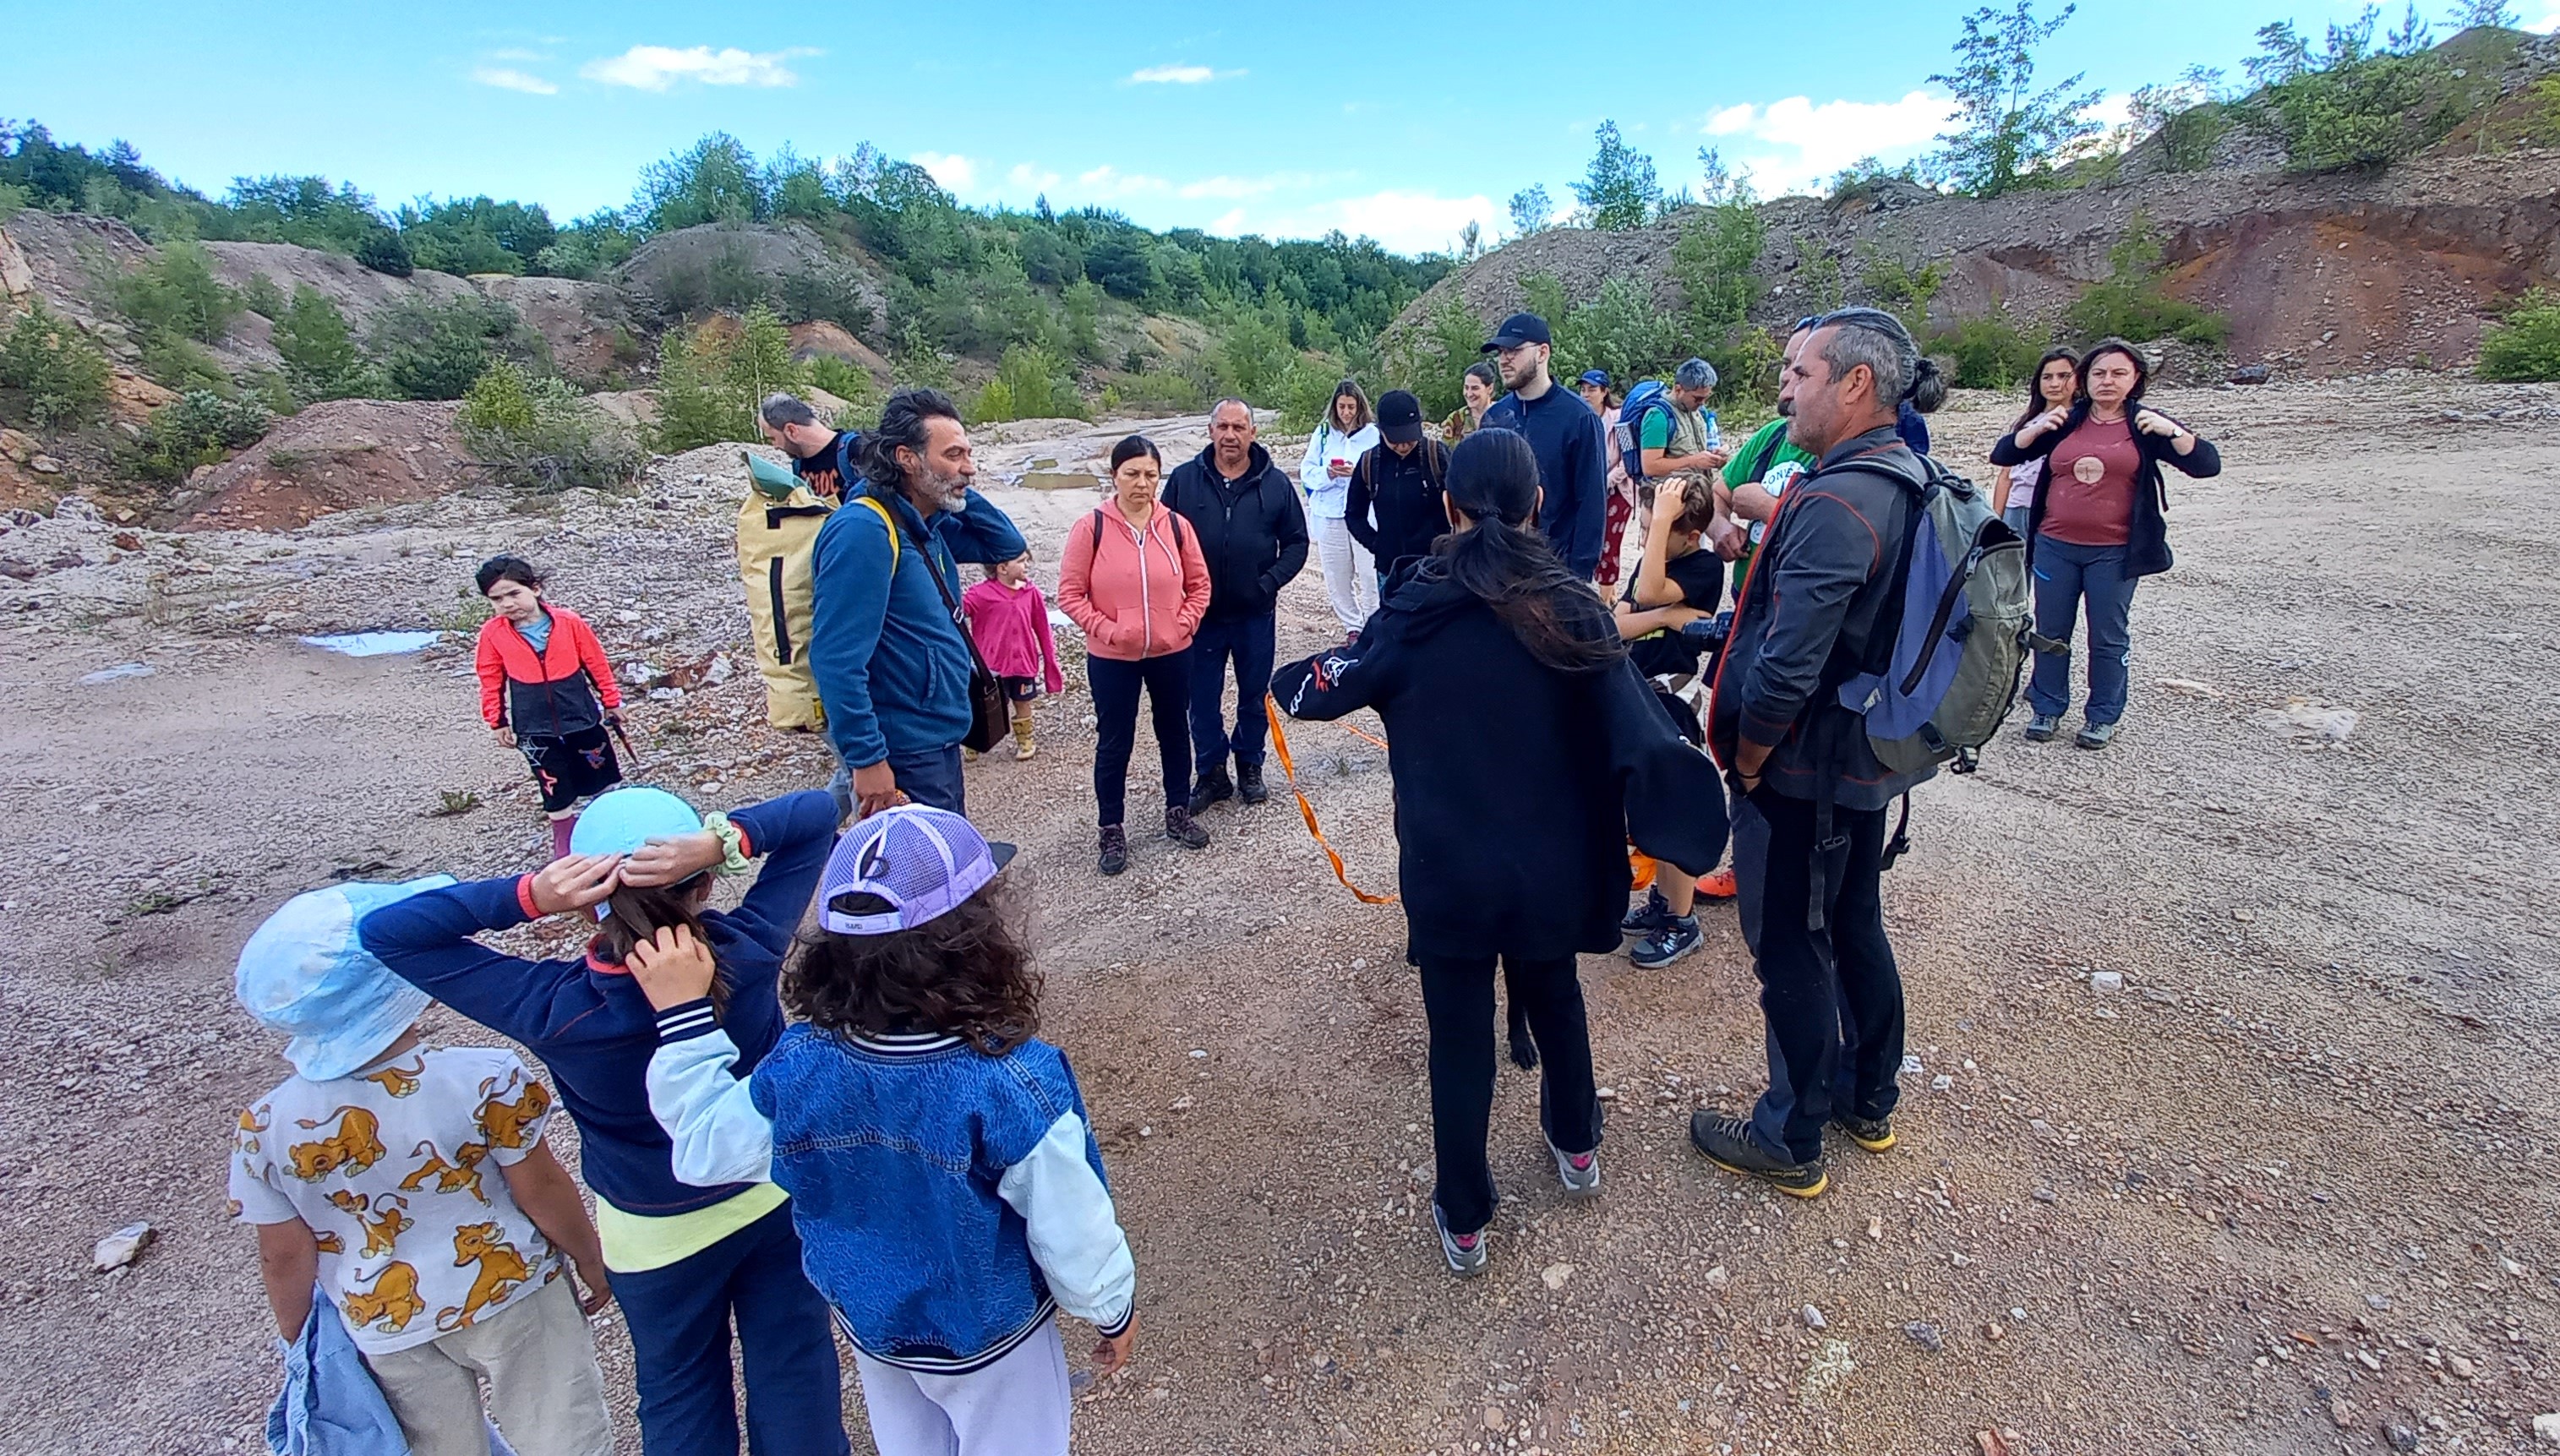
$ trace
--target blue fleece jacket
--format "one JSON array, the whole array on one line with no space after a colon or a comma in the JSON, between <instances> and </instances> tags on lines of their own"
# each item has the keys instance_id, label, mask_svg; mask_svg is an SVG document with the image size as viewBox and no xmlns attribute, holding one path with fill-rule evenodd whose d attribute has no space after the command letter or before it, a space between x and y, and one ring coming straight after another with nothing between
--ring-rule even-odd
<instances>
[{"instance_id":1,"label":"blue fleece jacket","mask_svg":"<svg viewBox=\"0 0 2560 1456\"><path fill-rule=\"evenodd\" d=\"M546 1063L580 1134L581 1172L589 1189L625 1213L656 1217L710 1207L745 1189L746 1182L708 1188L683 1184L672 1171L670 1141L649 1107L645 1074L659 1040L655 1013L629 973L591 958L529 961L488 948L473 938L479 932L509 929L534 917L529 875L459 885L410 896L367 916L358 927L364 945L398 975L474 1021L524 1045ZM778 1041L785 1023L775 990L782 959L810 903L834 840L837 821L833 800L824 791L804 791L731 813L749 852L764 859L756 881L736 909L702 915L727 997L720 1024L739 1052L738 1073L749 1071Z\"/></svg>"},{"instance_id":2,"label":"blue fleece jacket","mask_svg":"<svg viewBox=\"0 0 2560 1456\"><path fill-rule=\"evenodd\" d=\"M900 546L893 559L886 526L879 512L849 497L822 525L813 548L813 618L807 657L825 711L830 737L846 765L864 769L888 758L939 750L959 742L970 728L970 650L928 571L942 570L955 604L964 592L956 564L1012 561L1028 550L1024 538L1002 511L971 490L962 512L939 512L922 521L904 498L879 495L901 522Z\"/></svg>"},{"instance_id":3,"label":"blue fleece jacket","mask_svg":"<svg viewBox=\"0 0 2560 1456\"><path fill-rule=\"evenodd\" d=\"M1538 517L1540 530L1574 574L1587 580L1594 576L1600 559L1608 493L1607 460L1597 417L1577 393L1553 382L1545 394L1532 403L1514 393L1489 407L1482 427L1511 429L1527 437L1537 461L1543 498Z\"/></svg>"}]
</instances>

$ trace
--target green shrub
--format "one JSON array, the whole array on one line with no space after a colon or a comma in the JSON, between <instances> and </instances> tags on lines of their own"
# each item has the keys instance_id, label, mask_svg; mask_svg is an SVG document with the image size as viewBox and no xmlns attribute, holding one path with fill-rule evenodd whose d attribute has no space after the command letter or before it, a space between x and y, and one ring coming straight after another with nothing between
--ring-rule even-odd
<instances>
[{"instance_id":1,"label":"green shrub","mask_svg":"<svg viewBox=\"0 0 2560 1456\"><path fill-rule=\"evenodd\" d=\"M1931 260L1918 268L1869 244L1859 245L1865 264L1860 281L1876 305L1896 315L1915 337L1926 337L1929 307L1949 274L1946 259Z\"/></svg>"},{"instance_id":2,"label":"green shrub","mask_svg":"<svg viewBox=\"0 0 2560 1456\"><path fill-rule=\"evenodd\" d=\"M504 355L521 355L530 349L514 308L467 292L441 303L421 295L410 298L384 315L376 327L372 340L392 393L399 398L416 400L459 400L494 360Z\"/></svg>"},{"instance_id":3,"label":"green shrub","mask_svg":"<svg viewBox=\"0 0 2560 1456\"><path fill-rule=\"evenodd\" d=\"M2273 22L2258 31L2260 54L2244 64L2262 88L2240 104L2249 117L2284 141L2291 169L2308 172L2381 168L2432 145L2458 124L2480 82L2466 86L2443 59L2426 48L2427 32L2412 6L2407 22L2378 43L2373 39L2379 12L2370 6L2355 22L2327 26L2324 46L2317 52L2290 22Z\"/></svg>"},{"instance_id":4,"label":"green shrub","mask_svg":"<svg viewBox=\"0 0 2560 1456\"><path fill-rule=\"evenodd\" d=\"M782 316L792 322L815 320L831 321L858 335L870 331L874 322L874 310L855 273L845 268L824 267L786 275L779 280L778 293Z\"/></svg>"},{"instance_id":5,"label":"green shrub","mask_svg":"<svg viewBox=\"0 0 2560 1456\"><path fill-rule=\"evenodd\" d=\"M287 300L279 287L271 277L262 272L253 273L238 294L240 304L248 310L271 322L280 318L287 305Z\"/></svg>"},{"instance_id":6,"label":"green shrub","mask_svg":"<svg viewBox=\"0 0 2560 1456\"><path fill-rule=\"evenodd\" d=\"M2500 320L2485 331L2480 342L2479 378L2495 382L2536 382L2560 380L2560 297L2537 287L2520 296Z\"/></svg>"},{"instance_id":7,"label":"green shrub","mask_svg":"<svg viewBox=\"0 0 2560 1456\"><path fill-rule=\"evenodd\" d=\"M50 428L87 418L103 410L111 370L103 354L87 343L71 323L52 313L39 300L0 335L0 386L26 392L28 412L39 427Z\"/></svg>"},{"instance_id":8,"label":"green shrub","mask_svg":"<svg viewBox=\"0 0 2560 1456\"><path fill-rule=\"evenodd\" d=\"M1755 206L1740 198L1709 207L1685 223L1672 255L1671 273L1686 300L1684 325L1692 337L1710 342L1719 341L1742 322L1760 290L1754 273L1765 239L1765 227Z\"/></svg>"},{"instance_id":9,"label":"green shrub","mask_svg":"<svg viewBox=\"0 0 2560 1456\"><path fill-rule=\"evenodd\" d=\"M362 396L371 382L348 325L333 300L308 284L298 284L291 300L274 320L271 341L283 363L285 380L296 399L303 403Z\"/></svg>"},{"instance_id":10,"label":"green shrub","mask_svg":"<svg viewBox=\"0 0 2560 1456\"><path fill-rule=\"evenodd\" d=\"M230 400L209 390L191 390L153 411L143 434L138 470L150 479L181 480L199 466L221 462L231 451L255 442L271 424L270 410L256 400Z\"/></svg>"},{"instance_id":11,"label":"green shrub","mask_svg":"<svg viewBox=\"0 0 2560 1456\"><path fill-rule=\"evenodd\" d=\"M1200 381L1176 371L1158 370L1132 374L1114 382L1103 391L1102 407L1107 414L1125 411L1136 413L1197 413L1207 405L1206 392Z\"/></svg>"},{"instance_id":12,"label":"green shrub","mask_svg":"<svg viewBox=\"0 0 2560 1456\"><path fill-rule=\"evenodd\" d=\"M181 241L163 245L151 263L113 280L113 293L119 309L140 328L146 338L157 336L211 342L219 340L242 306L241 296L222 283L215 274L210 254L199 243Z\"/></svg>"},{"instance_id":13,"label":"green shrub","mask_svg":"<svg viewBox=\"0 0 2560 1456\"><path fill-rule=\"evenodd\" d=\"M511 360L492 364L467 392L456 421L465 444L505 484L550 491L578 487L609 488L629 482L644 459L636 440L560 378L536 374Z\"/></svg>"},{"instance_id":14,"label":"green shrub","mask_svg":"<svg viewBox=\"0 0 2560 1456\"><path fill-rule=\"evenodd\" d=\"M379 228L366 235L356 247L353 255L359 264L371 270L392 276L408 277L414 272L414 263L407 245L399 234L387 228Z\"/></svg>"},{"instance_id":15,"label":"green shrub","mask_svg":"<svg viewBox=\"0 0 2560 1456\"><path fill-rule=\"evenodd\" d=\"M1088 417L1072 376L1065 363L1036 346L1017 345L1007 348L995 377L981 390L971 414L974 421L984 423L1026 418Z\"/></svg>"},{"instance_id":16,"label":"green shrub","mask_svg":"<svg viewBox=\"0 0 2560 1456\"><path fill-rule=\"evenodd\" d=\"M805 362L810 382L818 388L847 402L850 406L859 412L876 414L883 398L867 370L834 356L820 355Z\"/></svg>"},{"instance_id":17,"label":"green shrub","mask_svg":"<svg viewBox=\"0 0 2560 1456\"><path fill-rule=\"evenodd\" d=\"M11 183L0 183L0 225L4 225L31 202L31 193L25 188Z\"/></svg>"},{"instance_id":18,"label":"green shrub","mask_svg":"<svg viewBox=\"0 0 2560 1456\"><path fill-rule=\"evenodd\" d=\"M2207 346L2219 346L2229 335L2227 318L2166 294L2160 286L2165 273L2162 247L2144 214L2137 211L2124 238L2110 249L2111 277L2088 288L2065 312L2063 334L2080 347L2110 336L2142 342L2170 338Z\"/></svg>"},{"instance_id":19,"label":"green shrub","mask_svg":"<svg viewBox=\"0 0 2560 1456\"><path fill-rule=\"evenodd\" d=\"M145 333L140 352L141 372L157 383L179 391L203 389L227 398L236 392L236 384L227 370L204 346L191 339L168 333Z\"/></svg>"},{"instance_id":20,"label":"green shrub","mask_svg":"<svg viewBox=\"0 0 2560 1456\"><path fill-rule=\"evenodd\" d=\"M2000 390L2026 381L2047 346L2001 317L1968 319L1930 339L1929 352L1952 358L1951 383L1962 388Z\"/></svg>"},{"instance_id":21,"label":"green shrub","mask_svg":"<svg viewBox=\"0 0 2560 1456\"><path fill-rule=\"evenodd\" d=\"M810 381L808 368L791 360L788 332L771 310L758 306L739 319L714 318L692 328L671 330L662 338L658 393L657 447L671 453L724 440L753 441L761 439L754 408L768 393L804 390Z\"/></svg>"}]
</instances>

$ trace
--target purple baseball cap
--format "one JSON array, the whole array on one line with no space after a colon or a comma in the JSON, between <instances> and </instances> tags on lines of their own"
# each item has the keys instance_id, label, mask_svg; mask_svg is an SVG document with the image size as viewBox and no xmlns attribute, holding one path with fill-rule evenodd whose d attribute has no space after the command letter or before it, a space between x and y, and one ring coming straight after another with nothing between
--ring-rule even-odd
<instances>
[{"instance_id":1,"label":"purple baseball cap","mask_svg":"<svg viewBox=\"0 0 2560 1456\"><path fill-rule=\"evenodd\" d=\"M879 935L917 927L967 901L1016 856L1016 845L988 842L964 817L939 808L910 804L887 809L858 822L839 839L824 870L819 892L820 919L825 929L836 934Z\"/></svg>"}]
</instances>

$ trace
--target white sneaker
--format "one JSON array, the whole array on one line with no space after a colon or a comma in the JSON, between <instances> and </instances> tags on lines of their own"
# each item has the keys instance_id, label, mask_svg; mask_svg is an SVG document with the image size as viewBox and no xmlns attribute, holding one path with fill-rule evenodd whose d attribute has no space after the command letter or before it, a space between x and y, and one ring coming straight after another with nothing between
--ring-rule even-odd
<instances>
[{"instance_id":1,"label":"white sneaker","mask_svg":"<svg viewBox=\"0 0 2560 1456\"><path fill-rule=\"evenodd\" d=\"M1563 1192L1568 1199L1581 1200L1597 1196L1601 1190L1601 1173L1597 1162L1596 1151L1579 1154L1567 1154L1549 1142L1548 1146L1554 1158Z\"/></svg>"},{"instance_id":2,"label":"white sneaker","mask_svg":"<svg viewBox=\"0 0 2560 1456\"><path fill-rule=\"evenodd\" d=\"M1485 1229L1464 1236L1451 1232L1435 1200L1432 1206L1434 1222L1447 1266L1454 1275L1464 1278L1471 1278L1483 1273L1489 1264Z\"/></svg>"}]
</instances>

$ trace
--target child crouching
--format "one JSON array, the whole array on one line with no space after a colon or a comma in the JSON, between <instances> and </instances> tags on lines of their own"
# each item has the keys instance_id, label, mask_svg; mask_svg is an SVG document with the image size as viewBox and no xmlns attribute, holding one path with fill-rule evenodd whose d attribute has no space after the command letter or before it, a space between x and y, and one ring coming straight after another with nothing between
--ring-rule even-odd
<instances>
[{"instance_id":1,"label":"child crouching","mask_svg":"<svg viewBox=\"0 0 2560 1456\"><path fill-rule=\"evenodd\" d=\"M784 1002L800 1019L742 1082L729 1073L736 1056L708 1000L713 962L683 927L665 928L631 952L632 972L658 1013L661 1043L647 1070L651 1109L673 1140L676 1176L691 1184L769 1179L788 1192L809 1274L853 1340L875 1439L883 1456L952 1451L964 1456L1045 1456L1066 1451L1071 1404L1056 1308L1097 1326L1096 1374L1124 1366L1136 1334L1134 1260L1118 1223L1077 1084L1060 1051L1036 1039L1040 978L997 900L997 878L1013 847L989 845L957 814L906 805L862 820L837 843L820 882L817 930L802 940L781 985Z\"/></svg>"},{"instance_id":2,"label":"child crouching","mask_svg":"<svg viewBox=\"0 0 2560 1456\"><path fill-rule=\"evenodd\" d=\"M297 1071L240 1116L229 1181L236 1215L257 1227L261 1274L280 1335L296 1341L311 1313L315 1282L335 1304L415 1456L488 1456L480 1381L500 1431L522 1456L609 1456L614 1449L586 1317L611 1299L596 1234L577 1190L544 1138L552 1094L513 1052L491 1048L424 1048L414 1025L429 1001L362 948L354 927L371 908L454 882L440 876L400 886L350 884L296 896L252 934L240 957L236 988L241 1004L268 1027L293 1037L283 1052ZM581 1301L564 1276L564 1253L589 1291Z\"/></svg>"}]
</instances>

